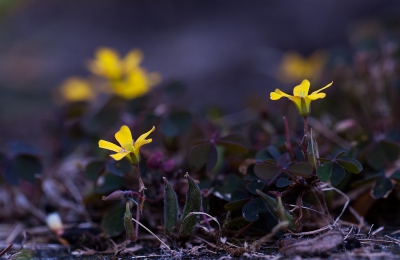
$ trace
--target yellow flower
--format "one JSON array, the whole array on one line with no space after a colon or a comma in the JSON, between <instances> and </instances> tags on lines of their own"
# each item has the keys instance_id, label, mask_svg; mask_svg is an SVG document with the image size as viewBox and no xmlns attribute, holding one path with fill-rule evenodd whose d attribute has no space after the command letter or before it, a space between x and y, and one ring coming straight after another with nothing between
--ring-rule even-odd
<instances>
[{"instance_id":1,"label":"yellow flower","mask_svg":"<svg viewBox=\"0 0 400 260\"><path fill-rule=\"evenodd\" d=\"M115 135L116 139L120 145L120 146L104 140L99 140L99 147L101 148L110 150L116 152L116 154L109 155L114 159L118 161L125 157L129 160L131 164L138 164L140 160L140 148L144 145L152 142L152 139L145 139L150 135L148 134L152 133L155 129L154 125L151 130L140 136L135 142L133 141L130 129L124 124L120 129Z\"/></svg>"},{"instance_id":2,"label":"yellow flower","mask_svg":"<svg viewBox=\"0 0 400 260\"><path fill-rule=\"evenodd\" d=\"M146 73L145 69L137 68L132 71L124 78L120 80L116 81L111 81L109 82L111 86L113 92L117 95L122 97L126 99L133 99L144 95L150 90L151 86L152 86L160 82L160 76L156 73Z\"/></svg>"},{"instance_id":3,"label":"yellow flower","mask_svg":"<svg viewBox=\"0 0 400 260\"><path fill-rule=\"evenodd\" d=\"M60 88L60 92L64 99L68 101L74 102L79 101L84 101L93 100L95 96L95 92L92 89L88 81L85 79L77 77L70 77L62 84Z\"/></svg>"},{"instance_id":4,"label":"yellow flower","mask_svg":"<svg viewBox=\"0 0 400 260\"><path fill-rule=\"evenodd\" d=\"M310 95L308 94L310 86L310 82L306 79L301 82L301 84L296 86L293 90L293 96L285 93L278 89L275 89L275 91L270 93L270 100L278 100L283 97L286 97L293 101L301 117L305 117L309 115L311 110L310 106L311 100L322 99L327 95L319 92L331 86L333 82L330 83L324 87L311 93Z\"/></svg>"},{"instance_id":5,"label":"yellow flower","mask_svg":"<svg viewBox=\"0 0 400 260\"><path fill-rule=\"evenodd\" d=\"M283 56L280 66L278 70L278 78L284 82L295 82L301 80L305 78L309 78L313 80L317 80L321 73L322 69L325 64L327 60L327 56L325 52L320 50L313 53L307 58L294 51L290 51Z\"/></svg>"},{"instance_id":6,"label":"yellow flower","mask_svg":"<svg viewBox=\"0 0 400 260\"><path fill-rule=\"evenodd\" d=\"M137 68L142 60L144 54L139 50L133 50L128 53L125 58L121 59L119 54L115 49L103 47L96 50L94 60L89 61L88 65L88 69L93 73L111 80L117 80L124 76L125 74L129 73Z\"/></svg>"}]
</instances>

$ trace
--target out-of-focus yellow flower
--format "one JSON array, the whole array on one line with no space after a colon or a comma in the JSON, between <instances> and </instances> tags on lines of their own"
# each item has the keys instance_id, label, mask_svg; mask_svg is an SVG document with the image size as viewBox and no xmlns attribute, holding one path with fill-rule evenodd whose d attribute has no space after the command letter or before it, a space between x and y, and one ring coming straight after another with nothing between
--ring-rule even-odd
<instances>
[{"instance_id":1,"label":"out-of-focus yellow flower","mask_svg":"<svg viewBox=\"0 0 400 260\"><path fill-rule=\"evenodd\" d=\"M281 81L286 82L294 82L299 81L305 78L308 78L313 80L317 80L320 76L322 70L327 61L327 53L321 50L313 53L307 58L294 51L287 52L283 57L281 61L280 65L278 69L278 77Z\"/></svg>"},{"instance_id":2,"label":"out-of-focus yellow flower","mask_svg":"<svg viewBox=\"0 0 400 260\"><path fill-rule=\"evenodd\" d=\"M86 101L91 100L95 98L95 94L91 87L91 86L88 80L82 78L76 77L70 77L62 84L60 88L60 92L62 96L65 100L73 102L80 101Z\"/></svg>"},{"instance_id":3,"label":"out-of-focus yellow flower","mask_svg":"<svg viewBox=\"0 0 400 260\"><path fill-rule=\"evenodd\" d=\"M113 81L109 82L111 86L113 92L117 95L122 97L126 99L133 99L145 95L150 89L154 85L158 84L161 80L160 76L156 73L147 73L144 69L139 68L129 73L126 77L122 79L117 81Z\"/></svg>"},{"instance_id":4,"label":"out-of-focus yellow flower","mask_svg":"<svg viewBox=\"0 0 400 260\"><path fill-rule=\"evenodd\" d=\"M333 82L330 83L324 87L311 93L310 95L308 94L310 86L310 82L308 80L304 79L301 84L294 87L293 92L293 96L285 93L278 89L275 89L275 91L270 93L270 100L278 100L283 97L286 97L293 101L301 117L305 117L309 115L311 111L310 104L312 100L321 99L327 95L319 92L331 86Z\"/></svg>"},{"instance_id":5,"label":"out-of-focus yellow flower","mask_svg":"<svg viewBox=\"0 0 400 260\"><path fill-rule=\"evenodd\" d=\"M96 50L94 60L89 61L88 65L88 69L93 73L111 80L116 80L120 79L125 75L138 68L141 61L143 57L143 53L137 49L132 50L127 54L125 58L121 58L118 52L111 48L101 47Z\"/></svg>"},{"instance_id":6,"label":"out-of-focus yellow flower","mask_svg":"<svg viewBox=\"0 0 400 260\"><path fill-rule=\"evenodd\" d=\"M152 133L155 129L154 125L151 130L143 134L134 142L131 133L130 129L124 124L120 129L115 135L116 139L120 145L120 146L104 140L100 140L98 144L100 148L107 149L116 152L116 154L109 155L114 159L118 161L125 157L127 158L132 165L138 164L140 160L140 148L144 145L152 142L152 139L145 139L150 135L148 134Z\"/></svg>"}]
</instances>

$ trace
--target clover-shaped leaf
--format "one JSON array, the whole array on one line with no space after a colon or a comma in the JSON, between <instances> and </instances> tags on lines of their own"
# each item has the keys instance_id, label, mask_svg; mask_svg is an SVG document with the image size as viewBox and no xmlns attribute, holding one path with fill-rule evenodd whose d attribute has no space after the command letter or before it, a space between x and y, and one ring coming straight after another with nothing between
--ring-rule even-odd
<instances>
[{"instance_id":1,"label":"clover-shaped leaf","mask_svg":"<svg viewBox=\"0 0 400 260\"><path fill-rule=\"evenodd\" d=\"M320 180L324 182L326 182L330 179L331 180L331 184L335 186L339 184L345 177L346 176L346 172L344 168L339 164L335 162L331 161L332 162L327 162L325 163L317 169L317 175Z\"/></svg>"},{"instance_id":2,"label":"clover-shaped leaf","mask_svg":"<svg viewBox=\"0 0 400 260\"><path fill-rule=\"evenodd\" d=\"M257 198L255 199L254 199L245 204L242 210L242 215L246 221L252 222L255 221L259 219L259 213L265 212L269 210L268 209L265 203L262 198Z\"/></svg>"},{"instance_id":3,"label":"clover-shaped leaf","mask_svg":"<svg viewBox=\"0 0 400 260\"><path fill-rule=\"evenodd\" d=\"M216 165L218 158L218 154L217 150L215 146L212 142L206 141L204 141L192 147L189 153L189 159L190 163L196 167L200 167L204 165L206 165L206 170L210 170Z\"/></svg>"},{"instance_id":4,"label":"clover-shaped leaf","mask_svg":"<svg viewBox=\"0 0 400 260\"><path fill-rule=\"evenodd\" d=\"M161 122L160 126L161 130L165 136L170 137L174 137L179 135L186 131L190 126L192 122L192 116L189 112L183 111L179 111L177 112L173 112L167 115Z\"/></svg>"},{"instance_id":5,"label":"clover-shaped leaf","mask_svg":"<svg viewBox=\"0 0 400 260\"><path fill-rule=\"evenodd\" d=\"M291 165L285 169L289 172L289 173L306 178L311 176L309 175L311 175L313 171L313 166L309 163L305 162L301 162L296 164Z\"/></svg>"},{"instance_id":6,"label":"clover-shaped leaf","mask_svg":"<svg viewBox=\"0 0 400 260\"><path fill-rule=\"evenodd\" d=\"M257 176L263 180L267 181L271 179L276 175L282 171L281 167L280 167L273 165L262 163L260 164L256 164L254 168L254 171Z\"/></svg>"},{"instance_id":7,"label":"clover-shaped leaf","mask_svg":"<svg viewBox=\"0 0 400 260\"><path fill-rule=\"evenodd\" d=\"M246 189L251 193L255 195L257 194L256 190L259 189L257 190L262 190L265 184L263 181L251 181L253 182L249 182L246 186Z\"/></svg>"},{"instance_id":8,"label":"clover-shaped leaf","mask_svg":"<svg viewBox=\"0 0 400 260\"><path fill-rule=\"evenodd\" d=\"M382 177L377 179L373 188L372 189L371 193L373 197L377 199L380 198L385 198L390 193L393 188L393 184L391 180L390 179L385 177Z\"/></svg>"},{"instance_id":9,"label":"clover-shaped leaf","mask_svg":"<svg viewBox=\"0 0 400 260\"><path fill-rule=\"evenodd\" d=\"M226 136L222 138L216 140L215 143L217 144L225 147L228 154L244 154L248 152L247 147L248 146L246 138L241 134L237 134L235 133Z\"/></svg>"}]
</instances>

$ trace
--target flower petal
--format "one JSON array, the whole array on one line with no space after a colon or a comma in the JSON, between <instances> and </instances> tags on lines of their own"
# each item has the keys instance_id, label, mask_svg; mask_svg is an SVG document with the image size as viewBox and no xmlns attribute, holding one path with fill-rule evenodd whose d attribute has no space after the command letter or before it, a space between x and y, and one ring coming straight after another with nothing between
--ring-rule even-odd
<instances>
[{"instance_id":1,"label":"flower petal","mask_svg":"<svg viewBox=\"0 0 400 260\"><path fill-rule=\"evenodd\" d=\"M308 99L312 100L321 99L325 97L327 95L324 93L315 93L314 95L314 91L312 94L307 97Z\"/></svg>"},{"instance_id":2,"label":"flower petal","mask_svg":"<svg viewBox=\"0 0 400 260\"><path fill-rule=\"evenodd\" d=\"M138 158L139 152L140 147L144 145L152 142L152 139L146 139L150 133L152 133L155 129L154 125L149 131L143 134L135 141L134 146L134 153Z\"/></svg>"},{"instance_id":3,"label":"flower petal","mask_svg":"<svg viewBox=\"0 0 400 260\"><path fill-rule=\"evenodd\" d=\"M116 140L118 141L122 148L128 150L128 147L126 146L131 146L133 143L131 132L128 126L124 125L120 128L120 129L115 135Z\"/></svg>"},{"instance_id":4,"label":"flower petal","mask_svg":"<svg viewBox=\"0 0 400 260\"><path fill-rule=\"evenodd\" d=\"M284 92L278 89L275 89L275 92L271 92L270 95L270 99L273 100L278 100L282 97L291 97L291 95L287 94Z\"/></svg>"},{"instance_id":5,"label":"flower petal","mask_svg":"<svg viewBox=\"0 0 400 260\"><path fill-rule=\"evenodd\" d=\"M311 93L311 95L316 94L325 89L329 87L333 84L333 81L324 87Z\"/></svg>"},{"instance_id":6,"label":"flower petal","mask_svg":"<svg viewBox=\"0 0 400 260\"><path fill-rule=\"evenodd\" d=\"M120 152L122 148L118 146L117 145L110 142L104 140L100 140L99 143L98 142L100 148L106 149L116 152Z\"/></svg>"},{"instance_id":7,"label":"flower petal","mask_svg":"<svg viewBox=\"0 0 400 260\"><path fill-rule=\"evenodd\" d=\"M304 79L301 83L300 85L295 86L295 88L293 90L293 95L295 96L299 96L304 97L308 95L308 93L310 86L310 82L306 79Z\"/></svg>"},{"instance_id":8,"label":"flower petal","mask_svg":"<svg viewBox=\"0 0 400 260\"><path fill-rule=\"evenodd\" d=\"M125 56L124 60L125 72L128 73L133 70L134 70L138 67L141 62L143 58L143 53L141 50L135 49L136 50L132 50Z\"/></svg>"},{"instance_id":9,"label":"flower petal","mask_svg":"<svg viewBox=\"0 0 400 260\"><path fill-rule=\"evenodd\" d=\"M129 154L129 152L125 153L118 153L110 155L114 160L118 161L120 160Z\"/></svg>"},{"instance_id":10,"label":"flower petal","mask_svg":"<svg viewBox=\"0 0 400 260\"><path fill-rule=\"evenodd\" d=\"M135 145L136 147L136 144L141 142L145 140L145 138L146 138L155 130L155 126L153 126L149 131L143 134L136 140Z\"/></svg>"}]
</instances>

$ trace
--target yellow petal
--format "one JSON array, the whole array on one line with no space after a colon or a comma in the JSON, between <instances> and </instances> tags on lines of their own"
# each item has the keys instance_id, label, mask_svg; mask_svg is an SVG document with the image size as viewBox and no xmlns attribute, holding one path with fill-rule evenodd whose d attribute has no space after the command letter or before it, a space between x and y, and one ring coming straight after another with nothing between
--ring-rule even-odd
<instances>
[{"instance_id":1,"label":"yellow petal","mask_svg":"<svg viewBox=\"0 0 400 260\"><path fill-rule=\"evenodd\" d=\"M152 141L152 139L146 139L150 133L152 133L155 129L154 125L149 131L141 135L136 141L134 145L134 153L138 158L139 153L139 149L145 144L151 143Z\"/></svg>"},{"instance_id":2,"label":"yellow petal","mask_svg":"<svg viewBox=\"0 0 400 260\"><path fill-rule=\"evenodd\" d=\"M301 97L295 96L290 96L289 98L295 105L298 109L301 109Z\"/></svg>"},{"instance_id":3,"label":"yellow petal","mask_svg":"<svg viewBox=\"0 0 400 260\"><path fill-rule=\"evenodd\" d=\"M130 51L126 56L124 60L125 72L128 73L133 70L137 68L141 62L143 58L143 52L140 50L137 49Z\"/></svg>"},{"instance_id":4,"label":"yellow petal","mask_svg":"<svg viewBox=\"0 0 400 260\"><path fill-rule=\"evenodd\" d=\"M60 90L61 93L64 98L69 101L81 101L92 100L95 96L95 94L90 85L88 81L82 78L76 77L71 77L66 80L61 87Z\"/></svg>"},{"instance_id":5,"label":"yellow petal","mask_svg":"<svg viewBox=\"0 0 400 260\"><path fill-rule=\"evenodd\" d=\"M309 98L311 100L321 99L325 97L327 95L324 93L317 93L315 94L313 93L306 98Z\"/></svg>"},{"instance_id":6,"label":"yellow petal","mask_svg":"<svg viewBox=\"0 0 400 260\"><path fill-rule=\"evenodd\" d=\"M114 160L118 161L120 160L129 154L129 152L125 153L118 153L110 155Z\"/></svg>"},{"instance_id":7,"label":"yellow petal","mask_svg":"<svg viewBox=\"0 0 400 260\"><path fill-rule=\"evenodd\" d=\"M329 87L333 84L333 81L324 87L311 93L311 95L316 94L325 89Z\"/></svg>"},{"instance_id":8,"label":"yellow petal","mask_svg":"<svg viewBox=\"0 0 400 260\"><path fill-rule=\"evenodd\" d=\"M155 126L153 126L149 131L143 134L136 140L135 145L139 142L141 142L145 140L145 138L146 138L155 130Z\"/></svg>"},{"instance_id":9,"label":"yellow petal","mask_svg":"<svg viewBox=\"0 0 400 260\"><path fill-rule=\"evenodd\" d=\"M122 148L110 142L104 140L100 140L99 143L98 142L100 148L107 149L118 153L119 152L120 152Z\"/></svg>"},{"instance_id":10,"label":"yellow petal","mask_svg":"<svg viewBox=\"0 0 400 260\"><path fill-rule=\"evenodd\" d=\"M291 97L291 96L282 91L278 89L275 89L275 92L271 92L270 95L270 99L273 100L278 100L282 97Z\"/></svg>"},{"instance_id":11,"label":"yellow petal","mask_svg":"<svg viewBox=\"0 0 400 260\"><path fill-rule=\"evenodd\" d=\"M96 50L95 57L96 59L89 62L88 64L88 68L92 73L108 78L113 79L120 78L122 71L122 67L119 55L117 51L113 49L103 47Z\"/></svg>"},{"instance_id":12,"label":"yellow petal","mask_svg":"<svg viewBox=\"0 0 400 260\"><path fill-rule=\"evenodd\" d=\"M130 72L124 80L114 81L110 83L112 87L114 93L119 96L129 100L142 96L147 93L150 89L150 83L144 70L140 68L136 68L136 69Z\"/></svg>"},{"instance_id":13,"label":"yellow petal","mask_svg":"<svg viewBox=\"0 0 400 260\"><path fill-rule=\"evenodd\" d=\"M125 125L123 125L120 129L115 135L116 140L117 140L123 149L129 150L129 148L133 145L133 141L130 129Z\"/></svg>"},{"instance_id":14,"label":"yellow petal","mask_svg":"<svg viewBox=\"0 0 400 260\"><path fill-rule=\"evenodd\" d=\"M296 96L304 97L308 95L308 93L310 86L310 82L308 80L304 79L301 83L301 84L296 86L293 90L293 95Z\"/></svg>"}]
</instances>

